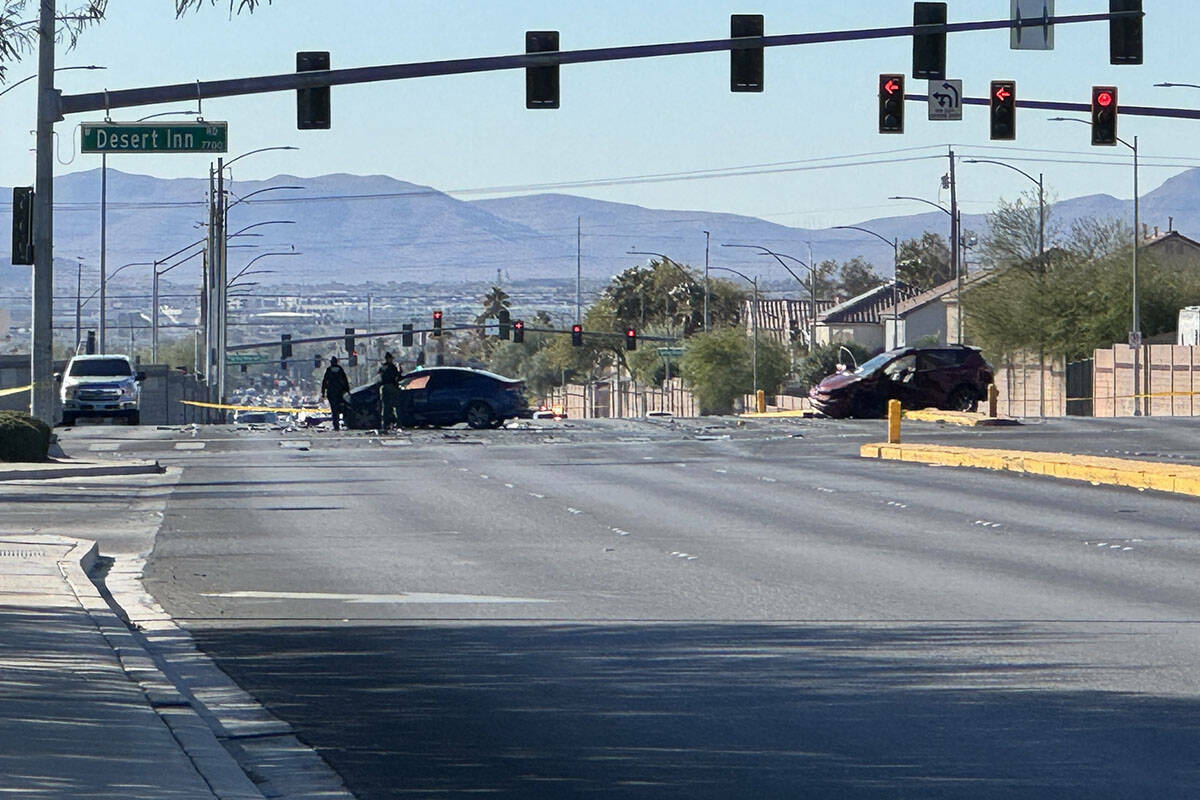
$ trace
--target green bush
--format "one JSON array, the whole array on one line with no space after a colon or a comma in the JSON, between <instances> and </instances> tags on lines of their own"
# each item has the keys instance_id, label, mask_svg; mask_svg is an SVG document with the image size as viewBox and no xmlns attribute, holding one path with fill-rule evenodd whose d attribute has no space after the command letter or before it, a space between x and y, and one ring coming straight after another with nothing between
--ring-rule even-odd
<instances>
[{"instance_id":1,"label":"green bush","mask_svg":"<svg viewBox=\"0 0 1200 800\"><path fill-rule=\"evenodd\" d=\"M0 461L11 462L38 462L46 460L49 450L51 430L44 422L24 412L8 411L0 411Z\"/></svg>"}]
</instances>

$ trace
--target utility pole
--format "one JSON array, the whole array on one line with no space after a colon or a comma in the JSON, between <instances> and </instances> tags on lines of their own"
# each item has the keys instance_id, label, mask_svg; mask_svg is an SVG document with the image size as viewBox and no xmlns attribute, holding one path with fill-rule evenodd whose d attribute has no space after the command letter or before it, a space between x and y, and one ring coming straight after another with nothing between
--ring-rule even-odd
<instances>
[{"instance_id":1,"label":"utility pole","mask_svg":"<svg viewBox=\"0 0 1200 800\"><path fill-rule=\"evenodd\" d=\"M34 208L34 263L32 284L31 401L31 414L52 426L56 421L53 372L53 125L61 118L59 96L54 86L55 40L55 0L41 0L39 19L39 59L36 146L36 170Z\"/></svg>"},{"instance_id":2,"label":"utility pole","mask_svg":"<svg viewBox=\"0 0 1200 800\"><path fill-rule=\"evenodd\" d=\"M710 268L710 232L706 230L704 232L706 239L705 260L704 311L704 328L705 332L709 331L711 326L710 307L710 280L709 276Z\"/></svg>"},{"instance_id":3,"label":"utility pole","mask_svg":"<svg viewBox=\"0 0 1200 800\"><path fill-rule=\"evenodd\" d=\"M962 299L963 278L959 256L959 221L957 205L955 162L955 154L952 147L949 151L950 201L951 231L950 252L952 260L952 271L956 279L956 323L957 331L956 340L957 344L963 344L963 322Z\"/></svg>"},{"instance_id":4,"label":"utility pole","mask_svg":"<svg viewBox=\"0 0 1200 800\"><path fill-rule=\"evenodd\" d=\"M224 185L224 158L219 156L217 163L217 247L219 268L217 278L217 346L216 350L217 390L215 402L223 404L225 400L227 329L227 246L226 223L226 205ZM219 411L217 419L224 419L224 411Z\"/></svg>"},{"instance_id":5,"label":"utility pole","mask_svg":"<svg viewBox=\"0 0 1200 800\"><path fill-rule=\"evenodd\" d=\"M576 315L575 322L581 325L581 224L581 216L577 218L577 258L576 303Z\"/></svg>"},{"instance_id":6,"label":"utility pole","mask_svg":"<svg viewBox=\"0 0 1200 800\"><path fill-rule=\"evenodd\" d=\"M103 353L107 352L105 343L106 315L106 222L107 172L107 153L102 153L102 160L101 221L100 242L100 292L99 325L99 351Z\"/></svg>"}]
</instances>

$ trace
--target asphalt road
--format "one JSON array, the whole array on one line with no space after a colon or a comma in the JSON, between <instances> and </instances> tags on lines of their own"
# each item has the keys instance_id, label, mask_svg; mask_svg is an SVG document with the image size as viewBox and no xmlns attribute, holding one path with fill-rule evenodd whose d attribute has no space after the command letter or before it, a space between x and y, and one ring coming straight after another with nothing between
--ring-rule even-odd
<instances>
[{"instance_id":1,"label":"asphalt road","mask_svg":"<svg viewBox=\"0 0 1200 800\"><path fill-rule=\"evenodd\" d=\"M1026 476L858 459L858 444L880 438L882 423L849 421L547 423L519 431L421 431L402 437L300 432L79 428L64 435L65 447L109 447L183 468L166 501L144 585L222 668L319 751L359 797L694 798L1186 797L1200 795L1198 558L1197 500ZM930 425L906 426L906 436L948 442L1200 462L1200 425L1191 420L1055 421L1015 429L962 430Z\"/></svg>"}]
</instances>

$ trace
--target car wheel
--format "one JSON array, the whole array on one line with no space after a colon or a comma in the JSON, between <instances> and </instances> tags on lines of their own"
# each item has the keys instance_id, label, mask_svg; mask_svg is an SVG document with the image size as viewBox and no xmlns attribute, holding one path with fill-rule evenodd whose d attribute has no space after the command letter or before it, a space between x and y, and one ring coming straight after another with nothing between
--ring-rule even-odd
<instances>
[{"instance_id":1,"label":"car wheel","mask_svg":"<svg viewBox=\"0 0 1200 800\"><path fill-rule=\"evenodd\" d=\"M135 411L128 415L127 420L127 424L137 426L135 425L140 425L140 411Z\"/></svg>"},{"instance_id":2,"label":"car wheel","mask_svg":"<svg viewBox=\"0 0 1200 800\"><path fill-rule=\"evenodd\" d=\"M484 429L491 426L494 418L491 408L487 403L480 401L474 401L468 407L466 411L466 421L470 428L475 429Z\"/></svg>"},{"instance_id":3,"label":"car wheel","mask_svg":"<svg viewBox=\"0 0 1200 800\"><path fill-rule=\"evenodd\" d=\"M947 408L954 411L971 412L976 411L978 403L978 396L974 389L966 385L962 385L954 389L949 395L947 401Z\"/></svg>"}]
</instances>

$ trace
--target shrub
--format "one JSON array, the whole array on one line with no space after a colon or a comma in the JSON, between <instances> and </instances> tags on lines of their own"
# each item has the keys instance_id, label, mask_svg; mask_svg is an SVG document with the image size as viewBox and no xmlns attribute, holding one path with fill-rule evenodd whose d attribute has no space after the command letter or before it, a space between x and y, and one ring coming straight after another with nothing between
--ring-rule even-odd
<instances>
[{"instance_id":1,"label":"shrub","mask_svg":"<svg viewBox=\"0 0 1200 800\"><path fill-rule=\"evenodd\" d=\"M8 411L0 411L0 461L11 462L37 462L46 460L49 450L51 430L44 422L24 412Z\"/></svg>"}]
</instances>

